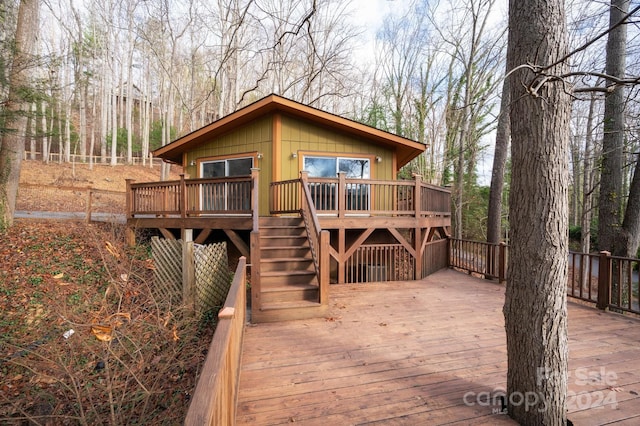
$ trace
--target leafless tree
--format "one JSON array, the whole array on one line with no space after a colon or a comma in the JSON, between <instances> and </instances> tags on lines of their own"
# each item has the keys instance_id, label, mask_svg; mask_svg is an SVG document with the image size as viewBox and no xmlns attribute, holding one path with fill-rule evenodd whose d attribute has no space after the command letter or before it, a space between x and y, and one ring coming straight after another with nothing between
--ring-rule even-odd
<instances>
[{"instance_id":1,"label":"leafless tree","mask_svg":"<svg viewBox=\"0 0 640 426\"><path fill-rule=\"evenodd\" d=\"M2 106L5 119L0 151L0 231L12 226L21 165L25 147L24 136L27 132L27 117L26 113L30 108L30 103L25 99L24 95L32 91L31 83L29 80L30 68L34 66L34 59L32 55L34 51L39 25L39 0L21 0L19 4L18 17L15 31L14 52L10 66L8 94Z\"/></svg>"}]
</instances>

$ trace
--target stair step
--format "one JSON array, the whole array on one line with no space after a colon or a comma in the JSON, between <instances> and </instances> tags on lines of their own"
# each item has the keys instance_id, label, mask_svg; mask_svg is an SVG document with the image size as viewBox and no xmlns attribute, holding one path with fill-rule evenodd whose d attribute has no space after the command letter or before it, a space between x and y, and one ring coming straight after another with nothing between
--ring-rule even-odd
<instances>
[{"instance_id":1,"label":"stair step","mask_svg":"<svg viewBox=\"0 0 640 426\"><path fill-rule=\"evenodd\" d=\"M262 272L279 271L290 271L294 270L307 271L313 271L315 267L313 263L313 259L310 257L287 257L283 258L277 257L279 258L271 258L261 259L260 266Z\"/></svg>"},{"instance_id":2,"label":"stair step","mask_svg":"<svg viewBox=\"0 0 640 426\"><path fill-rule=\"evenodd\" d=\"M294 217L261 217L259 221L259 227L268 226L299 226L305 224L302 218L298 216Z\"/></svg>"},{"instance_id":3,"label":"stair step","mask_svg":"<svg viewBox=\"0 0 640 426\"><path fill-rule=\"evenodd\" d=\"M260 227L260 233L261 237L268 236L306 236L306 229L303 224L300 226L264 226Z\"/></svg>"},{"instance_id":4,"label":"stair step","mask_svg":"<svg viewBox=\"0 0 640 426\"><path fill-rule=\"evenodd\" d=\"M256 323L285 321L302 319L321 318L328 314L328 305L321 305L320 303L307 301L300 301L296 302L292 302L272 303L267 305L263 305L260 309L252 312L252 317L251 321Z\"/></svg>"},{"instance_id":5,"label":"stair step","mask_svg":"<svg viewBox=\"0 0 640 426\"><path fill-rule=\"evenodd\" d=\"M292 271L265 271L261 272L261 277L286 276L296 275L301 276L316 276L316 271L296 270Z\"/></svg>"},{"instance_id":6,"label":"stair step","mask_svg":"<svg viewBox=\"0 0 640 426\"><path fill-rule=\"evenodd\" d=\"M317 307L321 306L320 303L314 301L300 300L302 301L284 302L276 302L267 304L263 304L259 310L266 311L278 309L289 309L302 308Z\"/></svg>"},{"instance_id":7,"label":"stair step","mask_svg":"<svg viewBox=\"0 0 640 426\"><path fill-rule=\"evenodd\" d=\"M286 246L308 246L308 238L306 235L298 236L260 236L260 243L261 247Z\"/></svg>"},{"instance_id":8,"label":"stair step","mask_svg":"<svg viewBox=\"0 0 640 426\"><path fill-rule=\"evenodd\" d=\"M298 257L311 258L311 254L309 246L269 246L265 247L261 247L261 259L270 259L287 258Z\"/></svg>"},{"instance_id":9,"label":"stair step","mask_svg":"<svg viewBox=\"0 0 640 426\"><path fill-rule=\"evenodd\" d=\"M270 305L279 303L305 301L317 302L319 298L319 290L318 285L308 284L293 284L289 285L283 285L267 287L262 287L261 298L262 305Z\"/></svg>"},{"instance_id":10,"label":"stair step","mask_svg":"<svg viewBox=\"0 0 640 426\"><path fill-rule=\"evenodd\" d=\"M317 284L317 277L315 271L268 271L262 272L261 270L260 279L262 289L275 286L298 284Z\"/></svg>"}]
</instances>

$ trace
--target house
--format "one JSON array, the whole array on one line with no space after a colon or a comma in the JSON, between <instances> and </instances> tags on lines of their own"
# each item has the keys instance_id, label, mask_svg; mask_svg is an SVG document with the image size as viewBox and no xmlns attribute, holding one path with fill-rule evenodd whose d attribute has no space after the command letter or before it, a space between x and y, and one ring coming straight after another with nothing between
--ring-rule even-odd
<instances>
[{"instance_id":1,"label":"house","mask_svg":"<svg viewBox=\"0 0 640 426\"><path fill-rule=\"evenodd\" d=\"M146 183L127 182L127 221L129 229L156 228L170 239L192 229L196 242L203 242L214 235L228 239L251 263L252 317L253 321L269 321L322 315L326 311L329 283L363 282L420 279L446 260L446 250L442 248L451 227L449 190L422 182L419 175L411 180L397 180L400 168L425 151L426 145L274 95L270 95L175 141L155 151L154 156L182 166L185 174L179 181Z\"/></svg>"}]
</instances>

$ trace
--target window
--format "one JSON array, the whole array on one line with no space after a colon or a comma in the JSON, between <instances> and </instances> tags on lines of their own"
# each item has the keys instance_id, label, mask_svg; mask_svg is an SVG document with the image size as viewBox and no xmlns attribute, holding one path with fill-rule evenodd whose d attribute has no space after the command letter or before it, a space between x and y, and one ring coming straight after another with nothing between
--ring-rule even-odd
<instances>
[{"instance_id":1,"label":"window","mask_svg":"<svg viewBox=\"0 0 640 426\"><path fill-rule=\"evenodd\" d=\"M330 157L312 156L304 156L303 161L303 169L309 172L309 177L328 178L336 178L339 172L345 172L348 179L370 179L370 159L363 158ZM337 210L336 189L336 184L332 183L317 183L310 187L315 206L317 210ZM348 183L346 186L346 210L369 210L369 184L362 184Z\"/></svg>"},{"instance_id":2,"label":"window","mask_svg":"<svg viewBox=\"0 0 640 426\"><path fill-rule=\"evenodd\" d=\"M318 157L304 156L303 169L309 172L309 177L328 177L333 178L337 177L338 172L345 172L347 178L351 178L370 179L370 160L365 158L322 157Z\"/></svg>"},{"instance_id":3,"label":"window","mask_svg":"<svg viewBox=\"0 0 640 426\"><path fill-rule=\"evenodd\" d=\"M219 183L206 183L201 186L201 202L202 210L207 211L225 211L250 210L250 182L221 182ZM242 176L250 175L253 164L253 157L244 157L242 158L234 158L202 162L200 166L200 175L203 179L227 177Z\"/></svg>"},{"instance_id":4,"label":"window","mask_svg":"<svg viewBox=\"0 0 640 426\"><path fill-rule=\"evenodd\" d=\"M224 177L233 176L245 176L251 174L251 169L253 166L253 158L249 157L244 158L237 158L213 161L201 162L201 177L204 178Z\"/></svg>"}]
</instances>

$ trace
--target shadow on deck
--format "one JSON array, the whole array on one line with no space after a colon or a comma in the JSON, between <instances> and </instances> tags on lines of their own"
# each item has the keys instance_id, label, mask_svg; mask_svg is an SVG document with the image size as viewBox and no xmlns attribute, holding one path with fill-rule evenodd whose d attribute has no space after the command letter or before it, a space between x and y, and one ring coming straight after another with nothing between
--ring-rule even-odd
<instances>
[{"instance_id":1,"label":"shadow on deck","mask_svg":"<svg viewBox=\"0 0 640 426\"><path fill-rule=\"evenodd\" d=\"M268 425L294 422L305 425L356 424L413 425L418 424L515 424L507 416L495 413L500 407L490 399L506 387L507 358L503 314L504 286L450 270L442 270L420 281L331 286L330 311L327 318L261 324L246 326L237 409L237 424ZM569 380L569 417L576 425L640 424L640 320L599 311L593 308L569 302L570 375Z\"/></svg>"}]
</instances>

